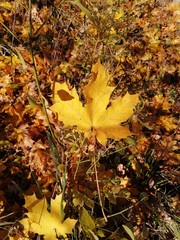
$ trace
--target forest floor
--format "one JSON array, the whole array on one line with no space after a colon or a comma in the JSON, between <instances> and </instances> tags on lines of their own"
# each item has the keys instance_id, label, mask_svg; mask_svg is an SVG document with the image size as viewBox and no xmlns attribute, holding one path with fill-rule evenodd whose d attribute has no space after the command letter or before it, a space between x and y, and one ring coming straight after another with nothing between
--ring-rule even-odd
<instances>
[{"instance_id":1,"label":"forest floor","mask_svg":"<svg viewBox=\"0 0 180 240\"><path fill-rule=\"evenodd\" d=\"M87 0L78 1L20 0L9 1L1 0L0 5L0 195L0 240L43 239L93 239L131 239L144 240L149 239L180 240L180 207L179 202L180 170L179 164L180 160L179 149L180 132L178 127L180 107L179 90L179 54L180 50L179 25L180 8L177 2L167 2L152 0L93 1ZM108 86L92 90L96 97L110 86L114 88L105 111L110 108L113 101L122 97L127 93L138 96L138 101L131 116L121 125L129 128L132 134L118 139L111 137L101 142L98 131L93 130L97 141L78 130L78 123L69 125L51 108L54 103L53 97L61 96L65 102L75 98L70 93L76 89L83 110L89 100L84 94L89 82L101 74L105 78L110 76ZM40 223L29 214L28 197L35 196L33 204L45 197L50 206L60 193L63 199L59 204L62 211L61 218L75 225L73 232L61 232L56 225L48 234L45 229L49 229L50 221L54 219L53 210L50 220ZM27 229L26 225L21 222L25 215L38 226ZM55 92L55 85L56 83L67 84L67 91ZM92 72L98 61L102 64L102 71ZM37 218L44 218L39 211ZM43 231L39 232L39 224ZM117 114L113 112L112 119Z\"/></svg>"}]
</instances>

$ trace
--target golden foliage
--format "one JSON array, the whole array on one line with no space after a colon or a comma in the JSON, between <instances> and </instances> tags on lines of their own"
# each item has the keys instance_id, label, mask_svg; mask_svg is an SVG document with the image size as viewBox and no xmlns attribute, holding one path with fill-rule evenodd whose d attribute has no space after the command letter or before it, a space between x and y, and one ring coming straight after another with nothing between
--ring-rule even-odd
<instances>
[{"instance_id":1,"label":"golden foliage","mask_svg":"<svg viewBox=\"0 0 180 240\"><path fill-rule=\"evenodd\" d=\"M178 149L179 133L177 128L179 108L178 97L179 53L179 15L180 9L177 1L134 1L99 1L95 4L91 1L81 1L90 13L89 17L70 1L37 1L32 1L31 8L32 18L30 23L30 9L25 0L11 1L1 0L0 5L0 27L1 31L0 52L0 152L1 159L0 172L0 220L17 222L22 211L22 203L19 199L19 189L23 189L23 195L38 191L33 179L36 178L46 196L50 196L55 189L57 169L53 157L57 155L63 162L64 156L68 163L67 172L67 197L69 202L67 216L71 211L71 198L75 191L81 191L81 197L73 198L75 208L72 214L79 214L79 231L83 231L87 237L94 239L98 236L107 238L123 238L123 232L115 226L121 226L128 221L132 222L137 239L146 238L150 239L154 237L150 227L153 220L157 217L157 222L161 222L156 214L159 210L159 196L166 204L162 207L167 209L172 198L168 191L163 195L164 189L173 187L174 192L177 188L172 185L179 183L179 171L178 167L179 159ZM47 108L52 94L50 87L55 78L61 82L66 81L81 88L85 84L82 78L88 76L91 65L99 58L108 64L113 76L118 94L114 93L114 97L119 94L123 95L128 91L141 93L141 104L137 112L131 118L131 130L137 136L117 142L108 142L105 149L98 145L97 158L97 170L103 203L110 202L109 207L105 204L109 213L113 215L133 205L131 211L124 212L121 217L116 218L117 224L113 226L113 217L108 218L108 225L99 225L99 214L96 207L95 197L97 193L90 159L94 149L94 142L83 141L83 135L71 129L62 130L62 126L53 115L51 110L47 109L48 121L45 116L41 96L37 90L37 81ZM79 100L79 96L74 87L70 90L66 84L55 83L54 104L51 109L58 114L59 120L63 122L65 127L70 127L74 126L88 138L96 137L99 142L105 145L108 137L117 140L132 134L128 128L120 125L130 117L138 100L138 96L127 94L122 98L110 98L115 88L108 84L112 78L103 66L98 62L92 67L92 78L82 91L85 98L83 105ZM34 208L30 210L27 198L25 207L29 210L26 227L37 226L30 231L38 232L41 227L41 234L46 234L44 222L30 224L34 215ZM28 239L21 231L15 236L10 230L17 227L9 225L1 228L0 233L4 231L3 239L8 238L15 240ZM64 148L54 156L49 127L49 120L52 124L55 136ZM50 216L55 220L53 227L58 228L59 224L53 214L46 211L46 204L41 217L47 216L48 222L52 223ZM150 202L137 204L137 200L145 193L150 196ZM33 52L38 79L35 81L30 47ZM34 196L33 202L40 206L45 200L37 200ZM149 235L144 235L144 222L148 219L146 231ZM91 210L92 216L85 209L85 205ZM107 230L100 234L100 227ZM29 31L32 23L32 37ZM58 165L59 173L64 172ZM168 232L164 239L171 237ZM156 233L162 229L157 226ZM162 189L159 181L164 184ZM112 235L108 236L109 229ZM160 171L156 172L157 166Z\"/></svg>"}]
</instances>

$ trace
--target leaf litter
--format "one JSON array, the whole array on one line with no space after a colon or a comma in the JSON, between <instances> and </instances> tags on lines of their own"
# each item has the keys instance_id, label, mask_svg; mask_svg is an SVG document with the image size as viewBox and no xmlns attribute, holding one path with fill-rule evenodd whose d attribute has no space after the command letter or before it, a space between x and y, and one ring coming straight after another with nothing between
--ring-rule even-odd
<instances>
[{"instance_id":1,"label":"leaf litter","mask_svg":"<svg viewBox=\"0 0 180 240\"><path fill-rule=\"evenodd\" d=\"M35 5L32 1L32 15L33 35L30 46L29 31L29 9L25 0L14 2L4 1L0 3L0 29L2 37L0 43L0 159L0 214L1 225L0 236L6 239L25 239L22 225L16 224L23 217L23 206L27 207L27 195L35 202L44 194L45 198L50 200L54 194L62 192L66 205L64 210L66 219L77 221L75 231L69 230L69 238L83 239L87 237L91 239L120 239L124 238L149 239L153 238L164 239L178 238L179 164L178 141L179 141L178 118L179 108L178 91L179 63L178 24L179 6L174 2L165 4L160 1L142 1L141 4L136 1L99 1L95 4L91 1L62 2L58 1L51 2L38 1ZM30 47L33 51L39 83L51 125L47 121L34 77ZM97 187L92 157L95 156L100 193L105 213L108 217L108 223L104 222L97 198ZM36 240L37 233L46 235L46 228L41 232L32 228L28 235ZM68 115L63 115L69 106L74 106ZM44 207L44 213L52 216ZM93 137L99 141L94 145ZM44 222L41 227L48 226ZM54 84L55 90L51 91Z\"/></svg>"}]
</instances>

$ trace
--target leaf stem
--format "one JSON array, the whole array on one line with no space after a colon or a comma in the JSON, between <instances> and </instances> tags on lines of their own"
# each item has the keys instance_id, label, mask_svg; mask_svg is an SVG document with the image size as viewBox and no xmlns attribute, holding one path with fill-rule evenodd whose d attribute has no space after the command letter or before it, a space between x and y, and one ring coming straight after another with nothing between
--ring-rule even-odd
<instances>
[{"instance_id":1,"label":"leaf stem","mask_svg":"<svg viewBox=\"0 0 180 240\"><path fill-rule=\"evenodd\" d=\"M96 158L96 136L93 137L94 149L93 156L93 160L95 175L96 182L98 195L99 203L101 207L101 209L105 222L106 222L108 221L104 211L102 200L100 190L99 184L97 171Z\"/></svg>"}]
</instances>

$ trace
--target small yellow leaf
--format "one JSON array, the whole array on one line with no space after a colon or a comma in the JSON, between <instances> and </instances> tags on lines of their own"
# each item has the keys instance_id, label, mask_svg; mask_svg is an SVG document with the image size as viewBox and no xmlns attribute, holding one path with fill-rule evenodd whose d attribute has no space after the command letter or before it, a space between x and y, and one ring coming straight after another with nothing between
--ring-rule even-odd
<instances>
[{"instance_id":1,"label":"small yellow leaf","mask_svg":"<svg viewBox=\"0 0 180 240\"><path fill-rule=\"evenodd\" d=\"M83 206L80 211L80 223L82 227L84 230L84 231L88 232L89 230L93 231L95 229L95 225L94 221L87 211Z\"/></svg>"},{"instance_id":2,"label":"small yellow leaf","mask_svg":"<svg viewBox=\"0 0 180 240\"><path fill-rule=\"evenodd\" d=\"M69 66L70 65L66 62L62 62L59 67L60 68L60 72L65 73L66 73Z\"/></svg>"},{"instance_id":3,"label":"small yellow leaf","mask_svg":"<svg viewBox=\"0 0 180 240\"><path fill-rule=\"evenodd\" d=\"M170 131L175 129L176 127L177 129L177 124L176 126L173 122L173 118L169 116L161 116L158 121L159 124L163 126L166 130L166 131Z\"/></svg>"},{"instance_id":4,"label":"small yellow leaf","mask_svg":"<svg viewBox=\"0 0 180 240\"><path fill-rule=\"evenodd\" d=\"M113 19L118 20L124 16L124 8L122 5L117 12L115 14L115 18Z\"/></svg>"},{"instance_id":5,"label":"small yellow leaf","mask_svg":"<svg viewBox=\"0 0 180 240\"><path fill-rule=\"evenodd\" d=\"M152 58L152 54L150 52L146 52L142 57L141 60L146 61L151 59Z\"/></svg>"},{"instance_id":6,"label":"small yellow leaf","mask_svg":"<svg viewBox=\"0 0 180 240\"><path fill-rule=\"evenodd\" d=\"M27 215L28 217L21 220L20 223L24 226L25 232L32 232L40 234L38 235L43 235L45 236L45 240L49 240L56 239L56 233L58 236L62 235L66 238L66 233L72 233L72 230L77 221L78 220L68 218L63 222L61 222L60 206L61 198L62 200L62 195L57 196L55 200L51 200L51 210L49 213L47 210L46 199L44 198L40 200L36 198L35 194L31 196L27 196L25 199L26 200L25 207L28 211Z\"/></svg>"},{"instance_id":7,"label":"small yellow leaf","mask_svg":"<svg viewBox=\"0 0 180 240\"><path fill-rule=\"evenodd\" d=\"M13 4L6 1L5 2L1 2L0 5L0 7L10 10L12 10L13 5L11 5Z\"/></svg>"},{"instance_id":8,"label":"small yellow leaf","mask_svg":"<svg viewBox=\"0 0 180 240\"><path fill-rule=\"evenodd\" d=\"M112 27L111 26L110 33L111 35L116 34L116 30Z\"/></svg>"},{"instance_id":9,"label":"small yellow leaf","mask_svg":"<svg viewBox=\"0 0 180 240\"><path fill-rule=\"evenodd\" d=\"M130 228L128 228L130 227L126 225L122 225L122 226L127 233L130 237L132 240L135 240L134 234Z\"/></svg>"}]
</instances>

